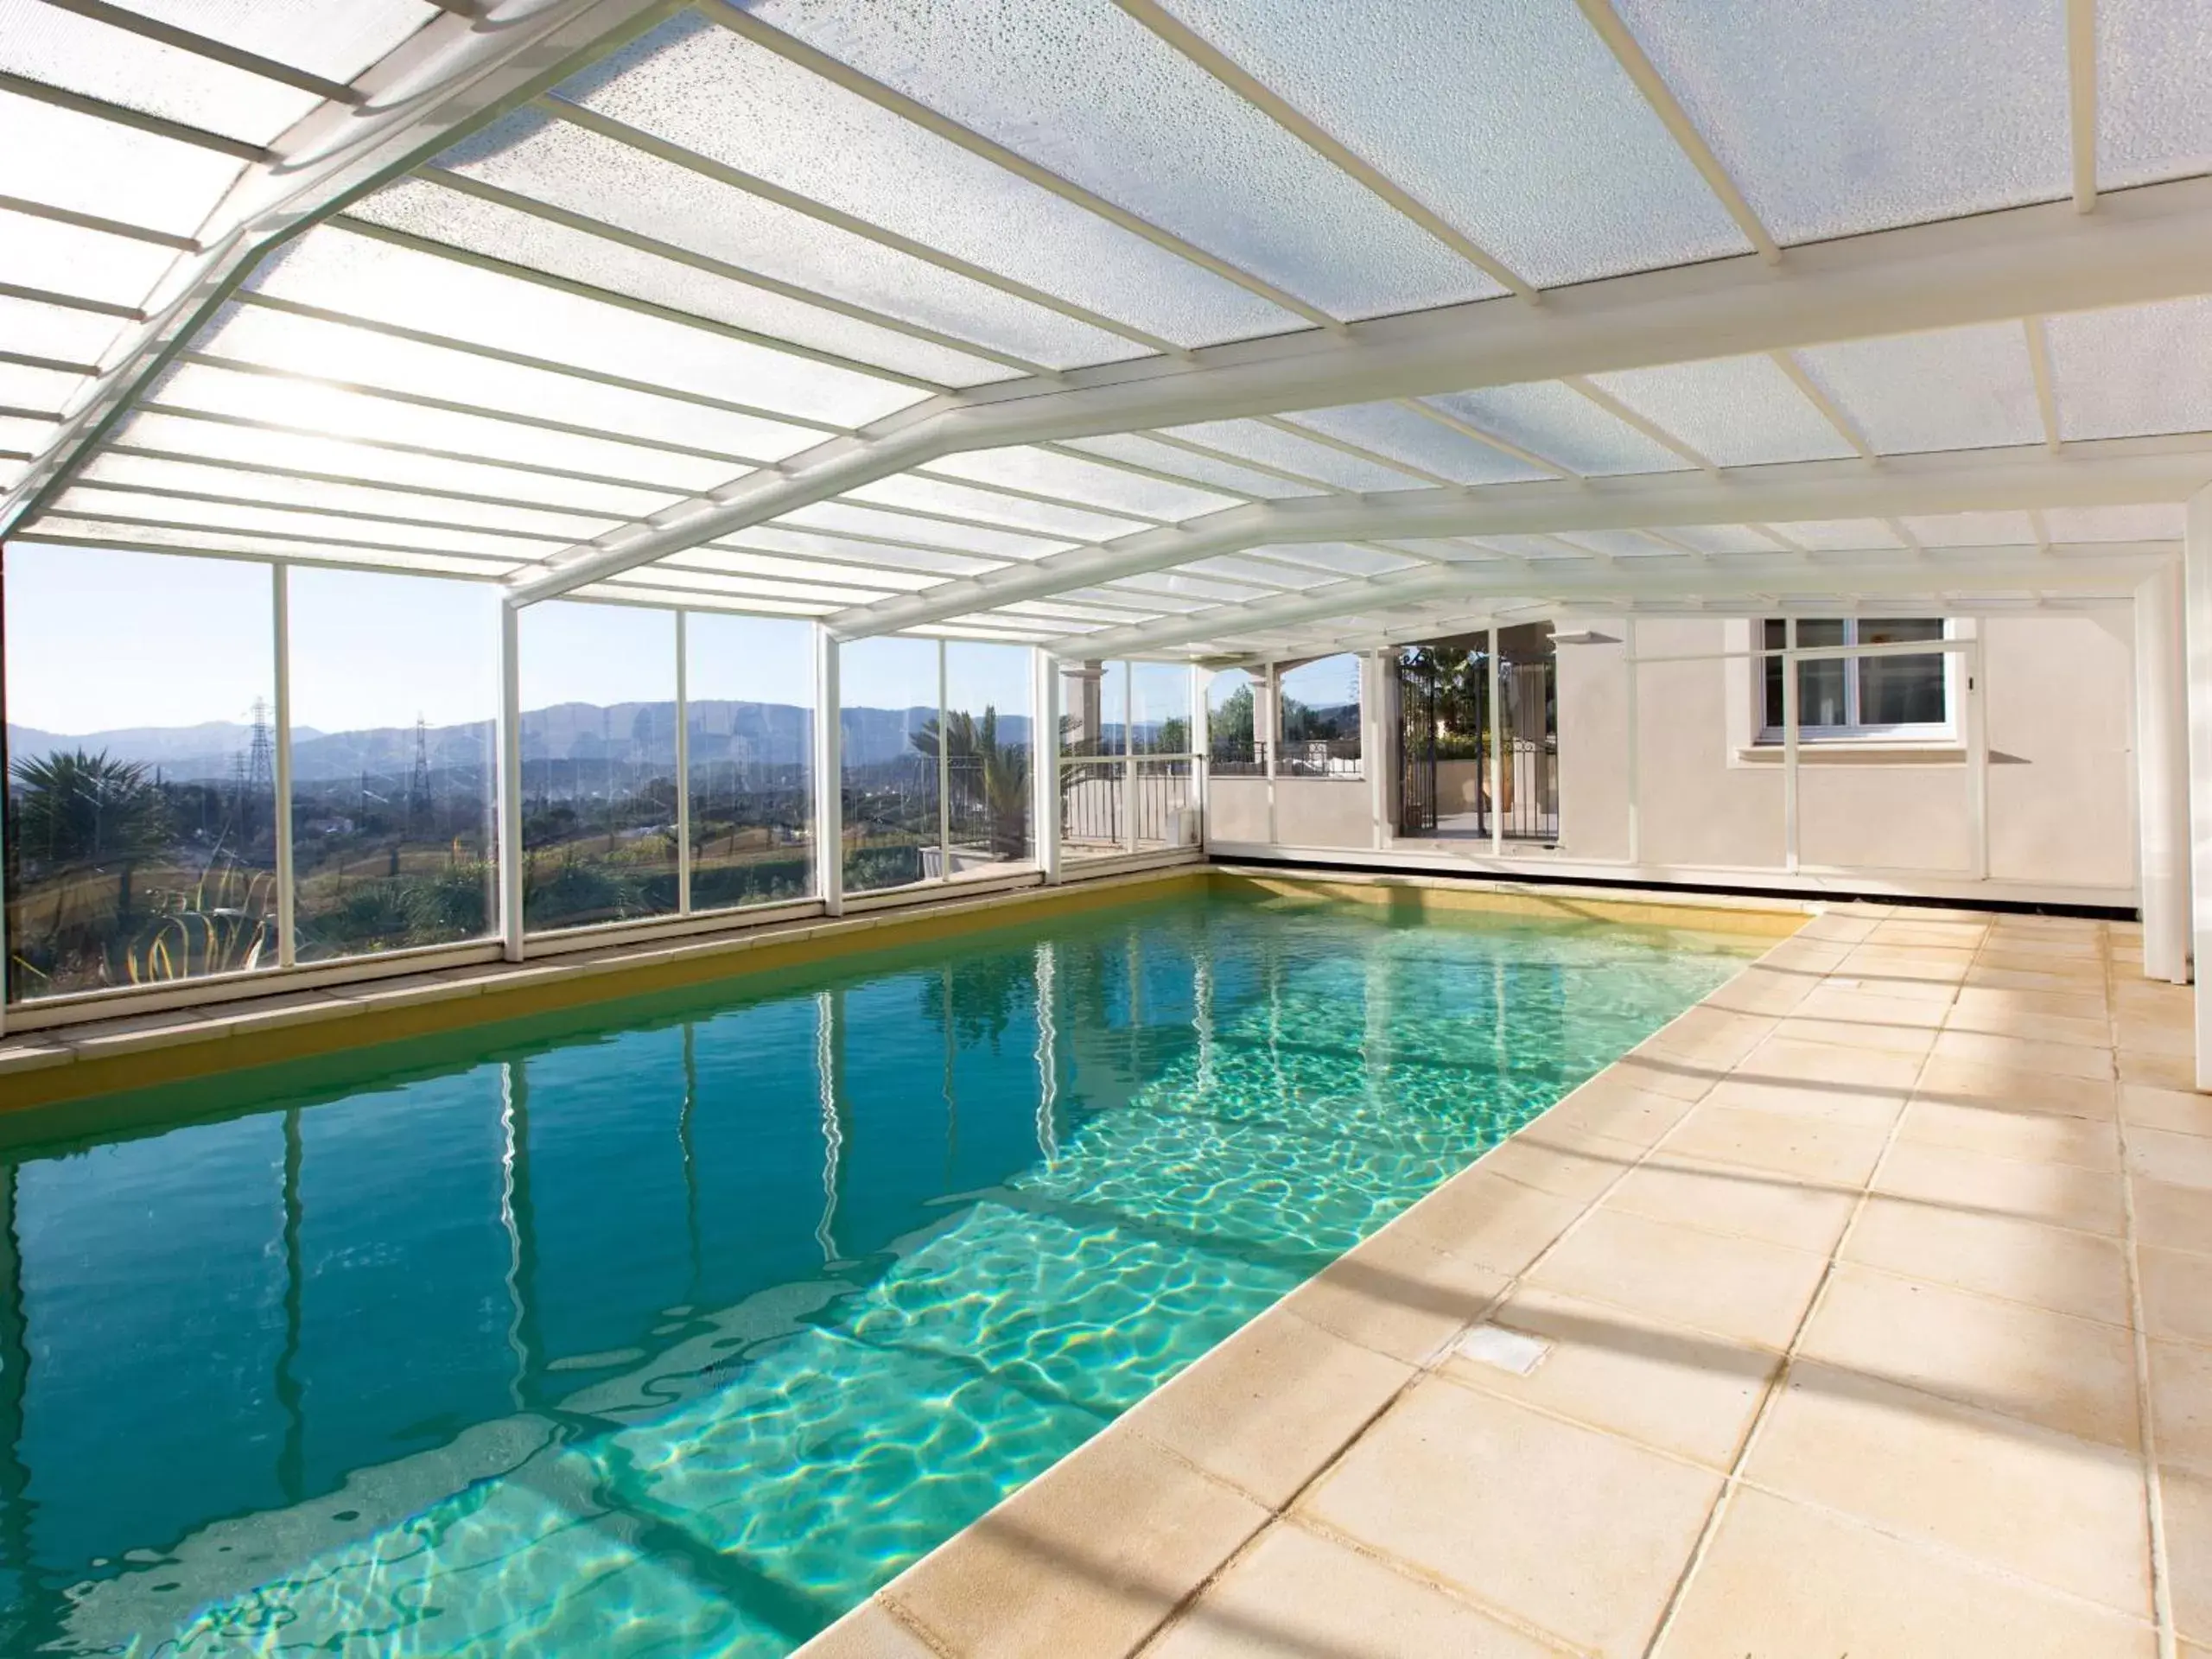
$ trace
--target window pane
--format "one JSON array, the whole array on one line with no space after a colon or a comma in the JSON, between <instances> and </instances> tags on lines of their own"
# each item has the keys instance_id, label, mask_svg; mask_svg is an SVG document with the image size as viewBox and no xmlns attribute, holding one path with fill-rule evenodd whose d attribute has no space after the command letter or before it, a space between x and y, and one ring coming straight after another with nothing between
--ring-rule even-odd
<instances>
[{"instance_id":1,"label":"window pane","mask_svg":"<svg viewBox=\"0 0 2212 1659\"><path fill-rule=\"evenodd\" d=\"M13 543L5 553L9 994L17 999L262 968L276 962L271 575L264 564Z\"/></svg>"},{"instance_id":2,"label":"window pane","mask_svg":"<svg viewBox=\"0 0 2212 1659\"><path fill-rule=\"evenodd\" d=\"M1031 651L1026 647L950 640L946 645L950 873L957 874L1026 861L1033 856L1030 817L1033 735Z\"/></svg>"},{"instance_id":3,"label":"window pane","mask_svg":"<svg viewBox=\"0 0 2212 1659\"><path fill-rule=\"evenodd\" d=\"M939 650L937 641L884 636L867 639L842 648L840 667L845 889L855 893L903 886L940 874L940 828L937 749L939 693Z\"/></svg>"},{"instance_id":4,"label":"window pane","mask_svg":"<svg viewBox=\"0 0 2212 1659\"><path fill-rule=\"evenodd\" d=\"M691 903L696 911L804 899L812 893L811 753L814 713L811 625L802 621L694 612L685 613L689 762L692 850Z\"/></svg>"},{"instance_id":5,"label":"window pane","mask_svg":"<svg viewBox=\"0 0 2212 1659\"><path fill-rule=\"evenodd\" d=\"M1783 664L1778 656L1760 658L1763 696L1763 725L1766 730L1781 732L1787 715L1783 706ZM1775 651L1782 650L1787 644L1787 626L1783 619L1766 619L1763 624L1762 649Z\"/></svg>"},{"instance_id":6,"label":"window pane","mask_svg":"<svg viewBox=\"0 0 2212 1659\"><path fill-rule=\"evenodd\" d=\"M1944 658L1940 653L1925 656L1875 657L1859 659L1861 724L1872 727L1912 724L1942 724L1946 719ZM1859 624L1859 644L1892 644L1943 638L1943 623L1938 619L1866 620Z\"/></svg>"},{"instance_id":7,"label":"window pane","mask_svg":"<svg viewBox=\"0 0 2212 1659\"><path fill-rule=\"evenodd\" d=\"M670 913L677 909L675 716L675 616L671 611L551 601L528 607L520 614L524 925L539 931Z\"/></svg>"},{"instance_id":8,"label":"window pane","mask_svg":"<svg viewBox=\"0 0 2212 1659\"><path fill-rule=\"evenodd\" d=\"M296 956L302 962L485 937L493 927L494 778L493 741L498 704L499 592L491 586L399 575L294 569L289 588Z\"/></svg>"},{"instance_id":9,"label":"window pane","mask_svg":"<svg viewBox=\"0 0 2212 1659\"><path fill-rule=\"evenodd\" d=\"M1360 756L1359 658L1351 654L1340 654L1300 665L1281 675L1281 748L1278 771L1287 775L1358 776Z\"/></svg>"},{"instance_id":10,"label":"window pane","mask_svg":"<svg viewBox=\"0 0 2212 1659\"><path fill-rule=\"evenodd\" d=\"M1255 723L1256 682L1253 676L1241 670L1225 670L1212 675L1208 688L1208 741L1211 766L1217 775L1251 775L1264 772L1264 758L1257 743Z\"/></svg>"},{"instance_id":11,"label":"window pane","mask_svg":"<svg viewBox=\"0 0 2212 1659\"><path fill-rule=\"evenodd\" d=\"M1064 758L1094 758L1126 753L1128 664L1122 662L1070 662L1062 666L1060 690L1060 752Z\"/></svg>"},{"instance_id":12,"label":"window pane","mask_svg":"<svg viewBox=\"0 0 2212 1659\"><path fill-rule=\"evenodd\" d=\"M1185 754L1191 750L1191 670L1185 664L1154 663L1130 664L1130 740L1135 753Z\"/></svg>"},{"instance_id":13,"label":"window pane","mask_svg":"<svg viewBox=\"0 0 2212 1659\"><path fill-rule=\"evenodd\" d=\"M1798 721L1802 729L1840 727L1852 723L1847 702L1848 669L1845 658L1829 658L1800 662ZM1796 644L1801 647L1825 647L1847 644L1846 622L1834 619L1801 619L1796 625Z\"/></svg>"},{"instance_id":14,"label":"window pane","mask_svg":"<svg viewBox=\"0 0 2212 1659\"><path fill-rule=\"evenodd\" d=\"M1139 850L1195 845L1198 838L1192 779L1192 762L1186 759L1140 760L1135 765L1134 812L1135 848Z\"/></svg>"},{"instance_id":15,"label":"window pane","mask_svg":"<svg viewBox=\"0 0 2212 1659\"><path fill-rule=\"evenodd\" d=\"M1060 778L1061 851L1064 859L1073 860L1116 855L1127 850L1128 781L1124 760L1079 760L1063 765Z\"/></svg>"}]
</instances>

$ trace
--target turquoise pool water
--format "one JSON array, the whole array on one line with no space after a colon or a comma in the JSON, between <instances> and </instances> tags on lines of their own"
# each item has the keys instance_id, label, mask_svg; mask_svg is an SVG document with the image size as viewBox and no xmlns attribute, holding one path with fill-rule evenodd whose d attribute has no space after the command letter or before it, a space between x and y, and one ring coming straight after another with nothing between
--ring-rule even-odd
<instances>
[{"instance_id":1,"label":"turquoise pool water","mask_svg":"<svg viewBox=\"0 0 2212 1659\"><path fill-rule=\"evenodd\" d=\"M1747 944L1627 929L1395 920L1363 907L1216 896L999 932L842 966L371 1051L13 1122L0 1155L0 1650L143 1655L784 1654L1511 1129L1734 972Z\"/></svg>"}]
</instances>

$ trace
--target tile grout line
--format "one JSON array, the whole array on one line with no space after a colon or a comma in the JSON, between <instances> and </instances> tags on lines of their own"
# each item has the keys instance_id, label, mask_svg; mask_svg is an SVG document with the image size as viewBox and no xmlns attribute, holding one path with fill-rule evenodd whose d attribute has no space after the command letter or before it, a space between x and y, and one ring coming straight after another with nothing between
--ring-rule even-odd
<instances>
[{"instance_id":1,"label":"tile grout line","mask_svg":"<svg viewBox=\"0 0 2212 1659\"><path fill-rule=\"evenodd\" d=\"M2177 1659L2178 1645L2174 1619L2171 1566L2166 1539L2151 1368L2151 1352L2143 1292L2134 1190L2124 1095L2115 1083L2115 1129L2120 1147L2120 1183L2125 1226L2124 1239L2133 1331L2140 1455L2144 1476L2153 1612L2160 1659ZM2115 970L2107 950L2105 979L2116 1077L2120 1052L2120 1021L2114 997Z\"/></svg>"},{"instance_id":2,"label":"tile grout line","mask_svg":"<svg viewBox=\"0 0 2212 1659\"><path fill-rule=\"evenodd\" d=\"M1861 1185L1851 1214L1829 1251L1827 1262L1739 1446L1718 1493L1643 1650L1648 1658L1658 1653L1675 1625L1700 1567L1707 1561L1737 1492L1745 1485L1745 1472L1764 1432L1785 1394L1805 1336L1823 1305L1841 1256L1865 1209L1875 1179L1897 1140L1907 1109L1935 1051L1931 1042L1885 1137L1882 1149ZM1948 1005L1955 1006L1957 987L1954 987ZM1835 975L1832 972L1822 976L1822 986Z\"/></svg>"}]
</instances>

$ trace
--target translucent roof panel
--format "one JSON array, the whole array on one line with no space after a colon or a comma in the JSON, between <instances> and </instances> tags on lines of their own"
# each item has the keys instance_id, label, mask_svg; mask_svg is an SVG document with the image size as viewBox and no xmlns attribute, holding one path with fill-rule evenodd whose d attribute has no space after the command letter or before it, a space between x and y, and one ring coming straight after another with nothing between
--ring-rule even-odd
<instances>
[{"instance_id":1,"label":"translucent roof panel","mask_svg":"<svg viewBox=\"0 0 2212 1659\"><path fill-rule=\"evenodd\" d=\"M1169 521L1188 519L1237 505L1238 498L1154 478L1135 471L1082 460L1032 446L1015 446L954 454L931 463L930 473L957 475L982 482L1052 496L1081 504Z\"/></svg>"},{"instance_id":2,"label":"translucent roof panel","mask_svg":"<svg viewBox=\"0 0 2212 1659\"><path fill-rule=\"evenodd\" d=\"M1144 434L1130 433L1070 440L1062 448L1082 451L1259 499L1287 499L1317 493L1317 486L1298 482L1237 464L1217 455L1203 454Z\"/></svg>"},{"instance_id":3,"label":"translucent roof panel","mask_svg":"<svg viewBox=\"0 0 2212 1659\"><path fill-rule=\"evenodd\" d=\"M944 577L965 576L1001 566L1002 559L904 544L851 534L837 534L794 526L788 520L747 529L717 546L734 546L858 565L877 565Z\"/></svg>"},{"instance_id":4,"label":"translucent roof panel","mask_svg":"<svg viewBox=\"0 0 2212 1659\"><path fill-rule=\"evenodd\" d=\"M1009 377L1022 371L804 302L491 201L482 200L423 180L407 180L352 207L350 216L858 362L947 386L967 386Z\"/></svg>"},{"instance_id":5,"label":"translucent roof panel","mask_svg":"<svg viewBox=\"0 0 2212 1659\"><path fill-rule=\"evenodd\" d=\"M2212 430L2212 300L2193 298L2156 304L2065 315L2049 319L2047 327L2061 435L2067 439L2088 439L2167 432Z\"/></svg>"},{"instance_id":6,"label":"translucent roof panel","mask_svg":"<svg viewBox=\"0 0 2212 1659\"><path fill-rule=\"evenodd\" d=\"M1331 579L1331 573L1317 569L1290 569L1280 564L1263 564L1234 556L1194 561L1182 568L1203 577L1214 577L1259 586L1300 588L1318 585Z\"/></svg>"},{"instance_id":7,"label":"translucent roof panel","mask_svg":"<svg viewBox=\"0 0 2212 1659\"><path fill-rule=\"evenodd\" d=\"M83 376L67 372L0 362L0 405L37 410L45 412L63 413L69 399L86 381Z\"/></svg>"},{"instance_id":8,"label":"translucent roof panel","mask_svg":"<svg viewBox=\"0 0 2212 1659\"><path fill-rule=\"evenodd\" d=\"M125 325L124 320L111 315L0 294L0 349L69 361L95 365L104 355ZM0 255L0 281L9 281L4 255Z\"/></svg>"},{"instance_id":9,"label":"translucent roof panel","mask_svg":"<svg viewBox=\"0 0 2212 1659\"><path fill-rule=\"evenodd\" d=\"M1926 547L2034 546L2039 539L2029 514L2024 512L1989 512L1907 517L1901 521Z\"/></svg>"},{"instance_id":10,"label":"translucent roof panel","mask_svg":"<svg viewBox=\"0 0 2212 1659\"><path fill-rule=\"evenodd\" d=\"M658 563L669 567L715 569L730 573L830 584L849 584L885 594L914 592L935 584L938 578L901 569L861 567L810 559L785 557L709 544Z\"/></svg>"},{"instance_id":11,"label":"translucent roof panel","mask_svg":"<svg viewBox=\"0 0 2212 1659\"><path fill-rule=\"evenodd\" d=\"M742 402L769 411L847 426L864 423L927 395L915 389L480 270L453 259L392 245L338 226L324 225L296 241L252 279L256 290L345 314L537 356L550 356L632 379Z\"/></svg>"},{"instance_id":12,"label":"translucent roof panel","mask_svg":"<svg viewBox=\"0 0 2212 1659\"><path fill-rule=\"evenodd\" d=\"M0 91L0 194L181 236L194 233L245 166L238 158Z\"/></svg>"},{"instance_id":13,"label":"translucent roof panel","mask_svg":"<svg viewBox=\"0 0 2212 1659\"><path fill-rule=\"evenodd\" d=\"M460 349L398 338L376 330L291 315L257 303L230 308L196 342L196 355L203 359L254 365L307 376L583 428L606 434L682 445L726 456L780 460L822 441L819 430L708 406L698 401L613 386L574 374L510 363ZM543 351L558 351L557 342L546 341Z\"/></svg>"},{"instance_id":14,"label":"translucent roof panel","mask_svg":"<svg viewBox=\"0 0 2212 1659\"><path fill-rule=\"evenodd\" d=\"M741 466L603 439L549 431L486 416L458 414L359 396L324 385L188 364L163 377L143 406L217 413L326 435L442 451L459 457L489 460L613 480L638 486L680 493L710 489L744 471Z\"/></svg>"},{"instance_id":15,"label":"translucent roof panel","mask_svg":"<svg viewBox=\"0 0 2212 1659\"><path fill-rule=\"evenodd\" d=\"M1145 529L1146 524L1071 507L1049 505L986 489L922 477L901 475L864 486L849 493L843 499L880 504L984 522L1082 542L1103 540Z\"/></svg>"},{"instance_id":16,"label":"translucent roof panel","mask_svg":"<svg viewBox=\"0 0 2212 1659\"><path fill-rule=\"evenodd\" d=\"M822 502L799 509L770 522L775 524L874 537L908 545L974 554L989 558L1027 561L1066 549L1070 541L952 524L847 501Z\"/></svg>"},{"instance_id":17,"label":"translucent roof panel","mask_svg":"<svg viewBox=\"0 0 2212 1659\"><path fill-rule=\"evenodd\" d=\"M1691 463L1560 382L1544 382L1493 387L1433 397L1427 400L1476 426L1581 475L1603 475L1686 470Z\"/></svg>"},{"instance_id":18,"label":"translucent roof panel","mask_svg":"<svg viewBox=\"0 0 2212 1659\"><path fill-rule=\"evenodd\" d=\"M1478 484L1526 480L1551 475L1422 413L1410 404L1382 402L1300 411L1287 417L1294 423L1357 445L1392 460L1401 461L1459 484Z\"/></svg>"},{"instance_id":19,"label":"translucent roof panel","mask_svg":"<svg viewBox=\"0 0 2212 1659\"><path fill-rule=\"evenodd\" d=\"M1748 525L1734 524L1670 526L1665 533L1674 540L1708 554L1719 555L1773 553L1779 545L1774 538Z\"/></svg>"},{"instance_id":20,"label":"translucent roof panel","mask_svg":"<svg viewBox=\"0 0 2212 1659\"><path fill-rule=\"evenodd\" d=\"M35 455L43 449L58 429L56 423L50 421L0 413L0 451L17 456Z\"/></svg>"},{"instance_id":21,"label":"translucent roof panel","mask_svg":"<svg viewBox=\"0 0 2212 1659\"><path fill-rule=\"evenodd\" d=\"M119 525L61 514L41 519L36 539L48 543L108 545L158 551L241 556L492 579L511 575L519 567L512 561L359 543L341 546L239 531Z\"/></svg>"},{"instance_id":22,"label":"translucent roof panel","mask_svg":"<svg viewBox=\"0 0 2212 1659\"><path fill-rule=\"evenodd\" d=\"M1058 369L1145 355L1146 346L1045 307L600 135L524 111L496 124L440 157L442 166L467 177L868 310Z\"/></svg>"},{"instance_id":23,"label":"translucent roof panel","mask_svg":"<svg viewBox=\"0 0 2212 1659\"><path fill-rule=\"evenodd\" d=\"M338 6L271 4L264 0L133 0L130 9L173 26L334 80L350 81L438 16L440 10L427 0L350 0Z\"/></svg>"},{"instance_id":24,"label":"translucent roof panel","mask_svg":"<svg viewBox=\"0 0 2212 1659\"><path fill-rule=\"evenodd\" d=\"M605 115L880 227L1179 345L1192 346L1303 327L1301 320L1224 279L735 35L694 16L665 23L563 87L563 93Z\"/></svg>"},{"instance_id":25,"label":"translucent roof panel","mask_svg":"<svg viewBox=\"0 0 2212 1659\"><path fill-rule=\"evenodd\" d=\"M1329 542L1259 547L1250 551L1345 575L1376 575L1414 568L1421 562L1411 557L1387 553L1374 548L1341 542Z\"/></svg>"},{"instance_id":26,"label":"translucent roof panel","mask_svg":"<svg viewBox=\"0 0 2212 1659\"><path fill-rule=\"evenodd\" d=\"M175 249L0 209L0 279L15 285L137 308L178 257Z\"/></svg>"},{"instance_id":27,"label":"translucent roof panel","mask_svg":"<svg viewBox=\"0 0 2212 1659\"><path fill-rule=\"evenodd\" d=\"M1389 6L1285 6L1265 0L1169 0L1172 10L1294 106L1526 279L1545 286L1747 251L1748 244L1571 0L1421 0Z\"/></svg>"},{"instance_id":28,"label":"translucent roof panel","mask_svg":"<svg viewBox=\"0 0 2212 1659\"><path fill-rule=\"evenodd\" d=\"M2053 0L1921 0L1905 6L1878 0L1758 0L1747 6L1685 6L1674 0L1616 0L1616 10L1764 225L1783 244L1825 238L2063 196L2070 189L2065 8Z\"/></svg>"},{"instance_id":29,"label":"translucent roof panel","mask_svg":"<svg viewBox=\"0 0 2212 1659\"><path fill-rule=\"evenodd\" d=\"M2044 513L2046 524L2054 543L2075 543L2178 541L2185 531L2186 510L2181 504L2152 504L2130 506L2050 509Z\"/></svg>"},{"instance_id":30,"label":"translucent roof panel","mask_svg":"<svg viewBox=\"0 0 2212 1659\"><path fill-rule=\"evenodd\" d=\"M519 560L542 558L560 550L562 542L505 537L477 531L430 526L401 521L345 518L292 509L205 502L194 499L115 491L88 483L67 488L55 505L54 513L87 518L97 516L112 523L149 522L325 541L340 547L356 544L469 554L489 558Z\"/></svg>"},{"instance_id":31,"label":"translucent roof panel","mask_svg":"<svg viewBox=\"0 0 2212 1659\"><path fill-rule=\"evenodd\" d=\"M251 143L266 144L321 103L318 95L31 0L0 0L0 69L119 105Z\"/></svg>"},{"instance_id":32,"label":"translucent roof panel","mask_svg":"<svg viewBox=\"0 0 2212 1659\"><path fill-rule=\"evenodd\" d=\"M1847 519L1843 520L1795 521L1773 526L1777 532L1799 545L1815 550L1896 550L1905 544L1891 527L1878 519Z\"/></svg>"},{"instance_id":33,"label":"translucent roof panel","mask_svg":"<svg viewBox=\"0 0 2212 1659\"><path fill-rule=\"evenodd\" d=\"M1332 315L1349 319L1480 297L1500 292L1495 283L1107 0L896 0L861 7L823 0L776 0L752 10L772 23L1098 195Z\"/></svg>"},{"instance_id":34,"label":"translucent roof panel","mask_svg":"<svg viewBox=\"0 0 2212 1659\"><path fill-rule=\"evenodd\" d=\"M1559 539L1610 557L1629 559L1659 557L1685 558L1693 556L1657 536L1634 530L1599 530L1560 532Z\"/></svg>"},{"instance_id":35,"label":"translucent roof panel","mask_svg":"<svg viewBox=\"0 0 2212 1659\"><path fill-rule=\"evenodd\" d=\"M1107 594L1142 594L1148 600L1163 597L1200 601L1237 603L1268 596L1268 590L1191 575L1178 569L1140 574L1101 585Z\"/></svg>"},{"instance_id":36,"label":"translucent roof panel","mask_svg":"<svg viewBox=\"0 0 2212 1659\"><path fill-rule=\"evenodd\" d=\"M1751 355L1595 375L1592 382L1643 417L1669 432L1720 467L1847 457L1857 453L1769 356Z\"/></svg>"},{"instance_id":37,"label":"translucent roof panel","mask_svg":"<svg viewBox=\"0 0 2212 1659\"><path fill-rule=\"evenodd\" d=\"M1308 480L1351 491L1389 491L1421 486L1426 480L1254 419L1202 423L1165 429L1170 435Z\"/></svg>"},{"instance_id":38,"label":"translucent roof panel","mask_svg":"<svg viewBox=\"0 0 2212 1659\"><path fill-rule=\"evenodd\" d=\"M1838 404L1878 453L1898 453L1985 448L2041 442L2044 435L2024 329L2017 324L2004 322L1910 336L1872 339L1804 350L1797 357L1815 383Z\"/></svg>"},{"instance_id":39,"label":"translucent roof panel","mask_svg":"<svg viewBox=\"0 0 2212 1659\"><path fill-rule=\"evenodd\" d=\"M2198 0L2101 0L2096 9L2097 56L2098 175L2101 187L2112 188L2171 176L2212 172L2212 20Z\"/></svg>"}]
</instances>

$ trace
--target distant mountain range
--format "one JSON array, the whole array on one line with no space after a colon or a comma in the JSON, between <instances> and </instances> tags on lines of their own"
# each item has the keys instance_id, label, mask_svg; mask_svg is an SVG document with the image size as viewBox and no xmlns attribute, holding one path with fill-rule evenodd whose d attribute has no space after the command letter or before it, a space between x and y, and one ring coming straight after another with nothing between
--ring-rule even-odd
<instances>
[{"instance_id":1,"label":"distant mountain range","mask_svg":"<svg viewBox=\"0 0 2212 1659\"><path fill-rule=\"evenodd\" d=\"M9 761L79 748L159 768L164 778L179 782L229 779L253 739L251 727L226 721L183 727L139 727L68 736L10 723L6 729ZM664 701L603 705L569 702L523 714L524 760L620 760L672 764L675 757L675 704ZM693 760L742 760L785 764L805 758L810 711L793 705L701 699L691 702ZM413 766L416 732L412 726L329 733L300 726L293 729L292 773L300 783L334 782L361 775L403 775ZM933 707L904 709L847 708L840 719L843 753L852 765L873 766L912 752L908 734L936 718ZM436 770L480 766L491 738L491 721L427 728L424 746L429 763ZM999 718L1000 741L1018 745L1029 742L1030 721L1017 714Z\"/></svg>"}]
</instances>

